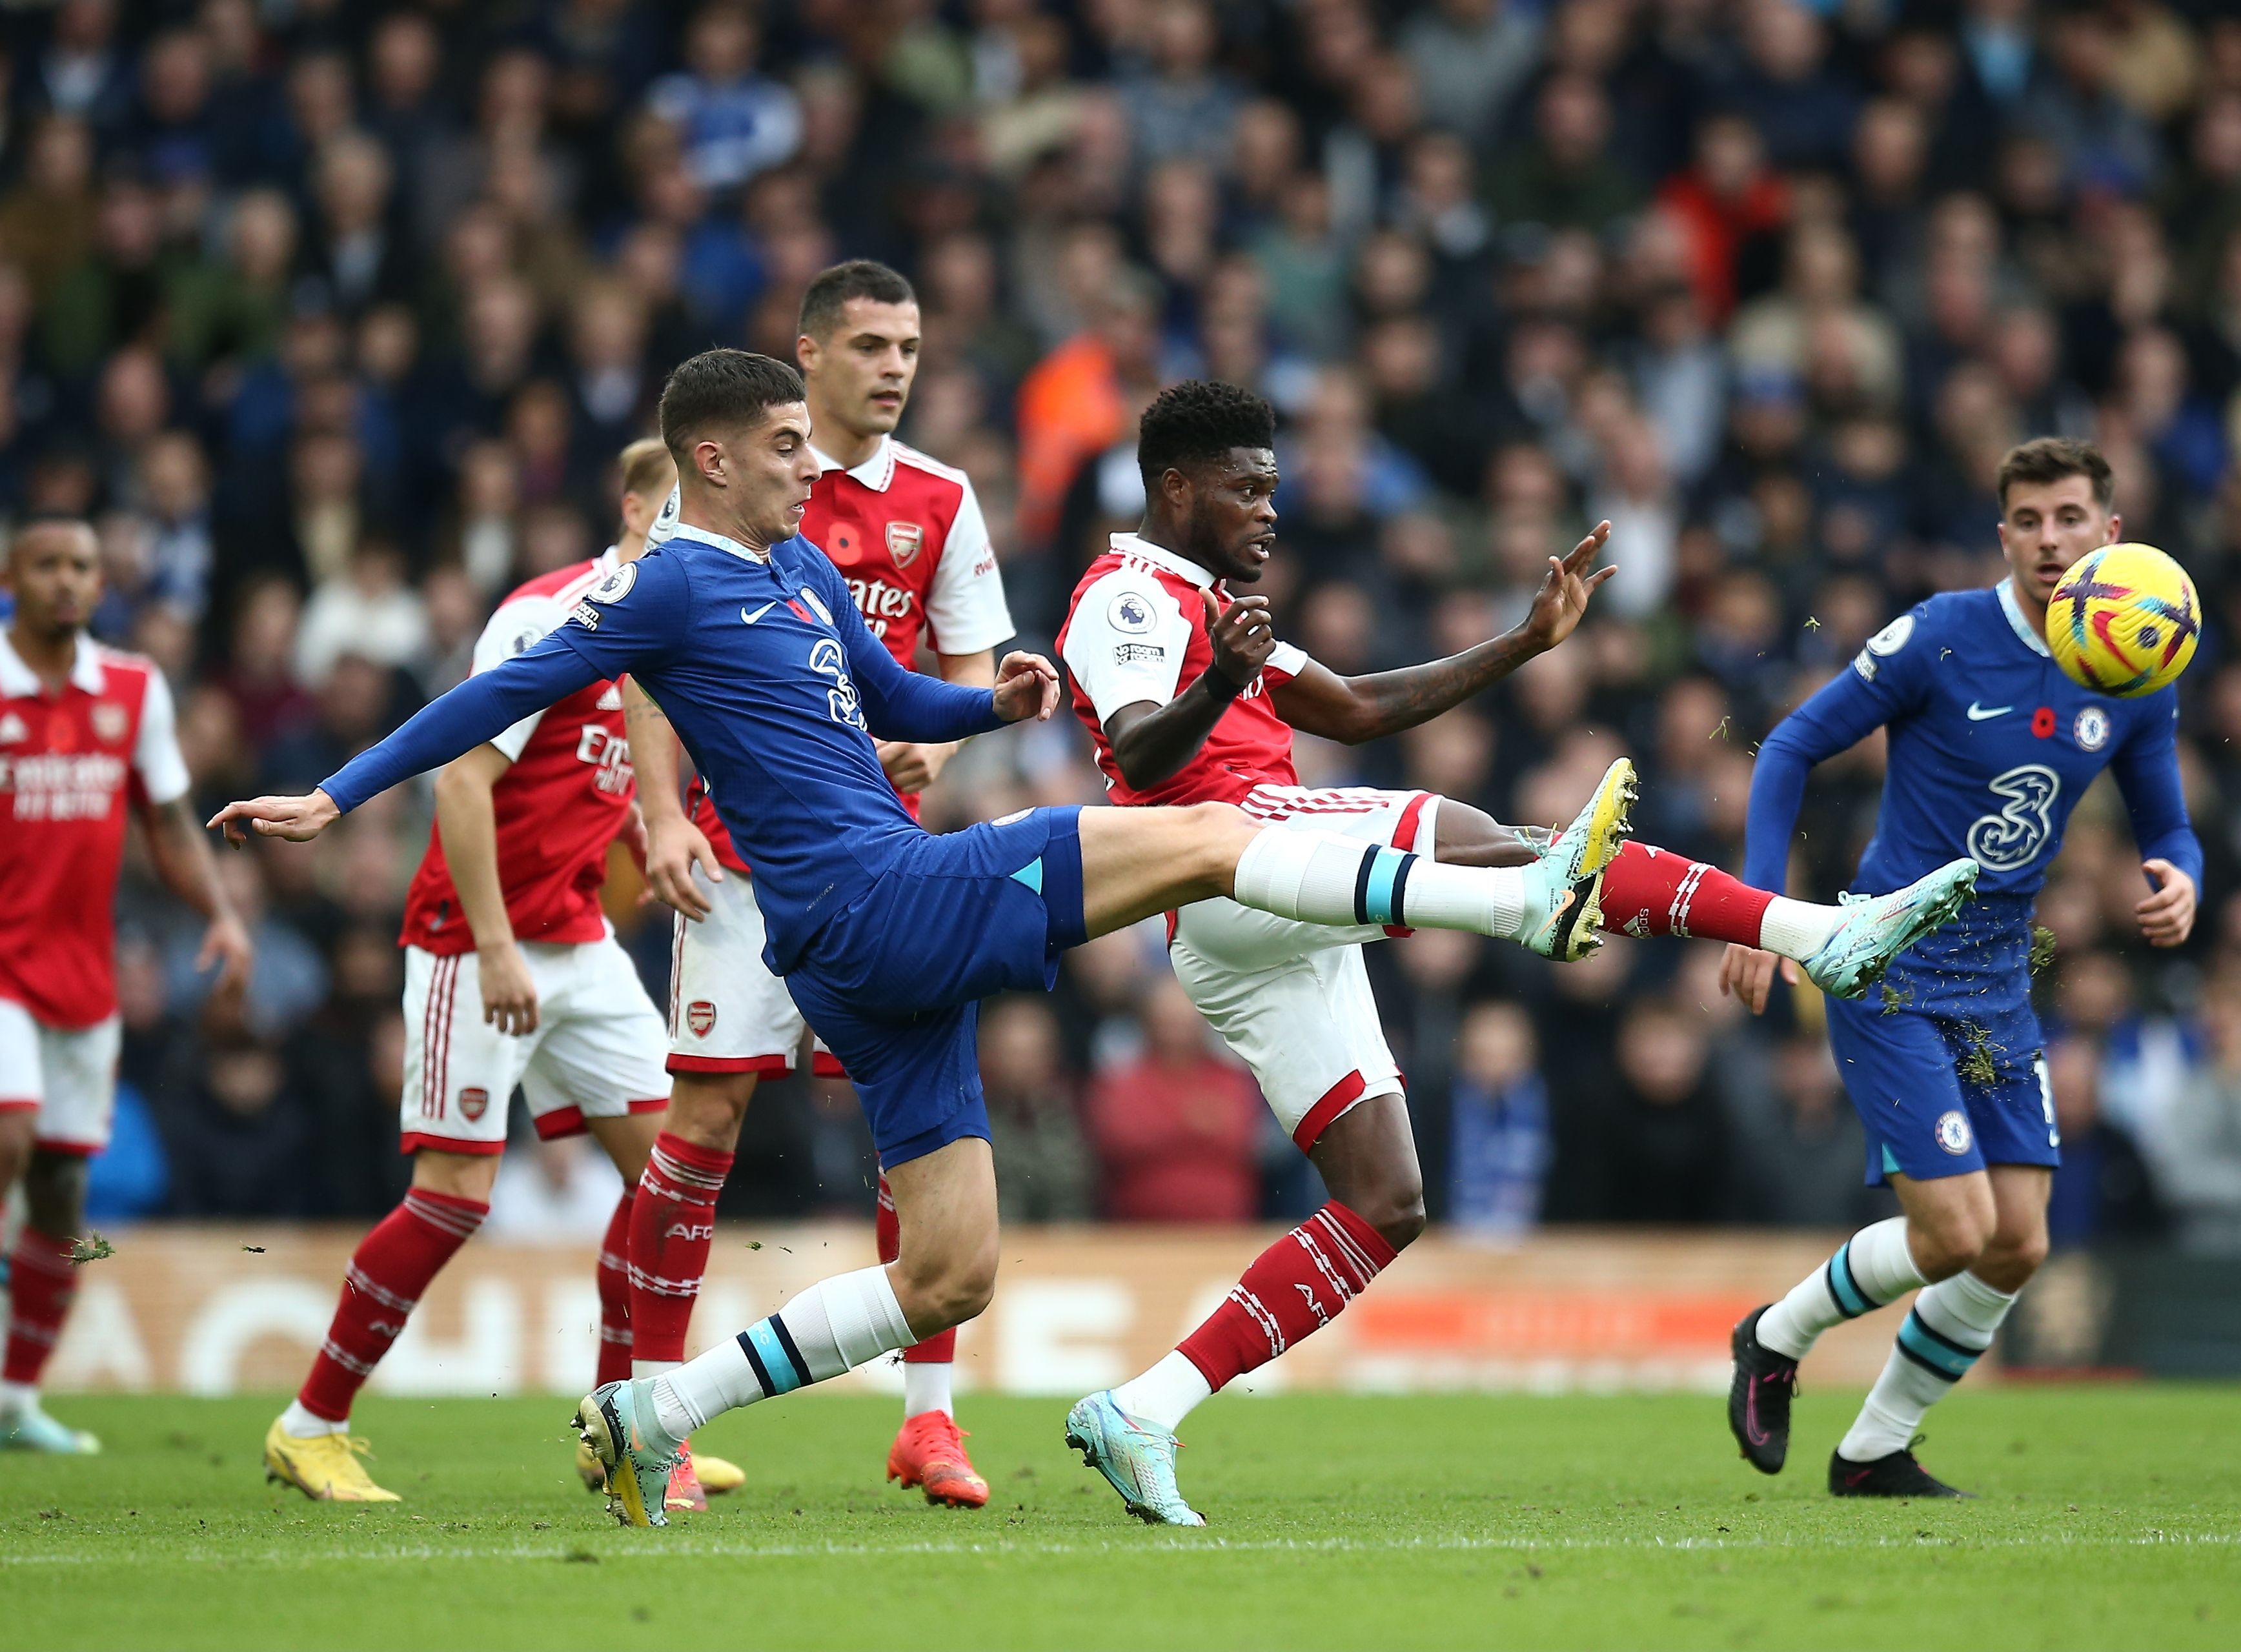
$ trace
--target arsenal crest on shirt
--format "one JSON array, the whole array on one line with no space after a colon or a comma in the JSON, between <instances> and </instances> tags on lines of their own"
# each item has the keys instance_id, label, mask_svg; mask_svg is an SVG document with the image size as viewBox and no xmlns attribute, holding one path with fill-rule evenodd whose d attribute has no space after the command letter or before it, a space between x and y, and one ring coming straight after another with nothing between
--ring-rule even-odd
<instances>
[{"instance_id":1,"label":"arsenal crest on shirt","mask_svg":"<svg viewBox=\"0 0 2241 1652\"><path fill-rule=\"evenodd\" d=\"M95 734L105 744L117 744L124 739L130 727L130 713L123 705L108 700L96 702L91 709L90 719Z\"/></svg>"},{"instance_id":2,"label":"arsenal crest on shirt","mask_svg":"<svg viewBox=\"0 0 2241 1652\"><path fill-rule=\"evenodd\" d=\"M906 568L918 557L923 543L924 528L917 522L891 521L885 527L886 542L890 557L898 569Z\"/></svg>"}]
</instances>

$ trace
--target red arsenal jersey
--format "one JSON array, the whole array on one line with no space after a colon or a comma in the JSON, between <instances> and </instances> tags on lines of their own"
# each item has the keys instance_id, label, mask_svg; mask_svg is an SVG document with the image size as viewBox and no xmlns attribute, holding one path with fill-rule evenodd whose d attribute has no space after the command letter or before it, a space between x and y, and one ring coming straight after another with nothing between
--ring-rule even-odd
<instances>
[{"instance_id":1,"label":"red arsenal jersey","mask_svg":"<svg viewBox=\"0 0 2241 1652\"><path fill-rule=\"evenodd\" d=\"M1122 806L1241 800L1259 785L1297 786L1292 758L1293 730L1276 713L1267 695L1268 686L1296 677L1308 661L1302 650L1279 643L1259 676L1232 701L1196 755L1176 775L1146 791L1134 790L1123 779L1103 728L1104 719L1122 706L1142 701L1163 706L1213 663L1206 595L1225 605L1229 595L1211 573L1186 558L1130 533L1112 535L1110 552L1093 563L1076 590L1057 644L1071 679L1073 707L1091 735L1111 799Z\"/></svg>"},{"instance_id":2,"label":"red arsenal jersey","mask_svg":"<svg viewBox=\"0 0 2241 1652\"><path fill-rule=\"evenodd\" d=\"M971 654L992 648L1014 633L986 522L968 478L890 437L861 465L844 470L824 454L800 528L801 534L823 550L840 572L868 628L906 668L914 668L921 637L940 654ZM705 791L696 780L690 800L693 817L726 867L745 871ZM903 794L904 806L916 817L918 795Z\"/></svg>"},{"instance_id":3,"label":"red arsenal jersey","mask_svg":"<svg viewBox=\"0 0 2241 1652\"><path fill-rule=\"evenodd\" d=\"M113 906L127 829L127 801L165 805L185 794L191 781L176 742L174 709L165 681L151 660L79 639L69 678L59 692L50 692L0 632L0 996L19 1003L43 1026L72 1029L96 1025L115 1013Z\"/></svg>"},{"instance_id":4,"label":"red arsenal jersey","mask_svg":"<svg viewBox=\"0 0 2241 1652\"><path fill-rule=\"evenodd\" d=\"M518 940L583 944L602 940L606 927L599 900L609 845L624 825L635 790L619 685L603 680L506 729L492 742L514 760L492 790L499 877L512 927ZM529 647L563 620L581 595L615 571L612 550L600 557L527 582L512 593L495 611L476 645L472 670L479 674ZM442 956L472 952L476 945L445 859L439 833L434 833L408 893L401 942Z\"/></svg>"}]
</instances>

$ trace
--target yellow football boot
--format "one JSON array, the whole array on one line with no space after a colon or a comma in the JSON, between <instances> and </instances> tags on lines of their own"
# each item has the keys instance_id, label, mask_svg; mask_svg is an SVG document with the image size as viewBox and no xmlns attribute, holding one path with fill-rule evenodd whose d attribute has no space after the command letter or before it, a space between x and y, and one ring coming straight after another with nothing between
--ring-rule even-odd
<instances>
[{"instance_id":1,"label":"yellow football boot","mask_svg":"<svg viewBox=\"0 0 2241 1652\"><path fill-rule=\"evenodd\" d=\"M693 1455L693 1461L700 1486L705 1492L712 1495L725 1495L737 1490L745 1484L746 1476L743 1468L728 1461L696 1451Z\"/></svg>"},{"instance_id":2,"label":"yellow football boot","mask_svg":"<svg viewBox=\"0 0 2241 1652\"><path fill-rule=\"evenodd\" d=\"M292 1485L314 1500L360 1502L396 1502L402 1499L372 1481L359 1459L371 1454L365 1440L342 1434L301 1439L286 1434L277 1418L266 1435L264 1453L267 1480Z\"/></svg>"}]
</instances>

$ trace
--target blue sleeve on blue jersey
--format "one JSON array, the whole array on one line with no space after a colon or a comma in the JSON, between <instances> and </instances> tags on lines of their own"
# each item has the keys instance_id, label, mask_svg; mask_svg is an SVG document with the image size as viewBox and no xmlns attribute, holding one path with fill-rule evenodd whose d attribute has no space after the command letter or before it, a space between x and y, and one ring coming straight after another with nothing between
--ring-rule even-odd
<instances>
[{"instance_id":1,"label":"blue sleeve on blue jersey","mask_svg":"<svg viewBox=\"0 0 2241 1652\"><path fill-rule=\"evenodd\" d=\"M567 620L529 648L488 672L478 674L437 699L388 738L354 759L322 786L345 813L409 777L436 768L500 733L516 722L597 681L622 675L632 661L661 650L682 635L690 590L679 561L656 552L619 570L579 601Z\"/></svg>"},{"instance_id":2,"label":"blue sleeve on blue jersey","mask_svg":"<svg viewBox=\"0 0 2241 1652\"><path fill-rule=\"evenodd\" d=\"M683 639L690 614L691 586L682 559L658 548L621 569L579 601L566 620L547 636L597 668L592 680L621 678L638 662L672 649Z\"/></svg>"},{"instance_id":3,"label":"blue sleeve on blue jersey","mask_svg":"<svg viewBox=\"0 0 2241 1652\"><path fill-rule=\"evenodd\" d=\"M949 683L903 667L866 626L842 577L820 556L812 559L813 573L830 609L846 653L868 730L877 739L893 741L933 743L960 740L1005 726L1004 719L995 714L992 691Z\"/></svg>"},{"instance_id":4,"label":"blue sleeve on blue jersey","mask_svg":"<svg viewBox=\"0 0 2241 1652\"><path fill-rule=\"evenodd\" d=\"M2111 770L2125 800L2142 859L2166 859L2190 877L2198 893L2203 886L2204 859L2200 843L2189 821L2177 754L2177 712L2175 691L2166 690L2157 698L2171 701L2145 716L2111 760Z\"/></svg>"},{"instance_id":5,"label":"blue sleeve on blue jersey","mask_svg":"<svg viewBox=\"0 0 2241 1652\"><path fill-rule=\"evenodd\" d=\"M1851 663L1776 727L1756 754L1747 815L1743 882L1780 893L1785 889L1789 851L1809 773L1814 766L1851 747L1877 727L1918 708L1940 649L1924 604L1878 632Z\"/></svg>"},{"instance_id":6,"label":"blue sleeve on blue jersey","mask_svg":"<svg viewBox=\"0 0 2241 1652\"><path fill-rule=\"evenodd\" d=\"M344 813L413 775L434 769L504 732L513 724L597 680L604 674L578 652L560 643L558 631L492 670L475 675L435 699L385 739L358 755L320 785Z\"/></svg>"}]
</instances>

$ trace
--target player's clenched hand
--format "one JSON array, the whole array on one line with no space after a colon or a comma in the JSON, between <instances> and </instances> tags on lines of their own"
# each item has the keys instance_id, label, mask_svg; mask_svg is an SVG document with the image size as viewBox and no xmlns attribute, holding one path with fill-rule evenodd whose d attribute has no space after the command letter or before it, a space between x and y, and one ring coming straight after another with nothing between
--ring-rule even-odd
<instances>
[{"instance_id":1,"label":"player's clenched hand","mask_svg":"<svg viewBox=\"0 0 2241 1652\"><path fill-rule=\"evenodd\" d=\"M293 841L309 841L339 817L339 811L324 790L317 790L304 797L270 796L231 803L206 823L210 828L222 829L227 840L237 848L245 843L250 833Z\"/></svg>"},{"instance_id":2,"label":"player's clenched hand","mask_svg":"<svg viewBox=\"0 0 2241 1652\"><path fill-rule=\"evenodd\" d=\"M2157 891L2136 905L2136 914L2143 936L2153 946L2170 948L2183 944L2191 933L2197 910L2198 893L2191 879L2167 859L2153 859L2143 862L2143 870Z\"/></svg>"},{"instance_id":3,"label":"player's clenched hand","mask_svg":"<svg viewBox=\"0 0 2241 1652\"><path fill-rule=\"evenodd\" d=\"M197 973L220 965L220 971L212 990L226 993L247 986L253 963L253 946L249 934L237 915L225 911L210 921L194 964Z\"/></svg>"},{"instance_id":4,"label":"player's clenched hand","mask_svg":"<svg viewBox=\"0 0 2241 1652\"><path fill-rule=\"evenodd\" d=\"M645 870L650 895L695 922L706 918L712 908L693 881L692 872L697 863L712 882L722 882L726 874L704 833L679 813L649 822Z\"/></svg>"},{"instance_id":5,"label":"player's clenched hand","mask_svg":"<svg viewBox=\"0 0 2241 1652\"><path fill-rule=\"evenodd\" d=\"M1794 987L1800 980L1797 964L1771 953L1732 943L1726 947L1721 967L1720 983L1723 994L1737 998L1755 1014L1764 1013L1777 964L1783 980Z\"/></svg>"},{"instance_id":6,"label":"player's clenched hand","mask_svg":"<svg viewBox=\"0 0 2241 1652\"><path fill-rule=\"evenodd\" d=\"M1609 539L1612 524L1604 519L1564 558L1549 557L1549 570L1536 592L1523 629L1542 648L1552 648L1563 641L1577 626L1595 591L1617 571L1614 565L1590 572L1594 560Z\"/></svg>"},{"instance_id":7,"label":"player's clenched hand","mask_svg":"<svg viewBox=\"0 0 2241 1652\"><path fill-rule=\"evenodd\" d=\"M525 1035L536 1030L539 1020L539 1005L536 989L525 959L518 944L508 940L494 946L478 946L478 971L485 1021L505 1035Z\"/></svg>"},{"instance_id":8,"label":"player's clenched hand","mask_svg":"<svg viewBox=\"0 0 2241 1652\"><path fill-rule=\"evenodd\" d=\"M1221 607L1211 591L1201 592L1209 612L1209 636L1214 668L1238 687L1249 687L1276 646L1268 598L1257 594L1233 600L1226 608Z\"/></svg>"},{"instance_id":9,"label":"player's clenched hand","mask_svg":"<svg viewBox=\"0 0 2241 1652\"><path fill-rule=\"evenodd\" d=\"M1000 664L993 693L996 713L1009 724L1028 719L1047 720L1056 707L1060 680L1055 668L1048 659L1029 652L1007 652Z\"/></svg>"}]
</instances>

